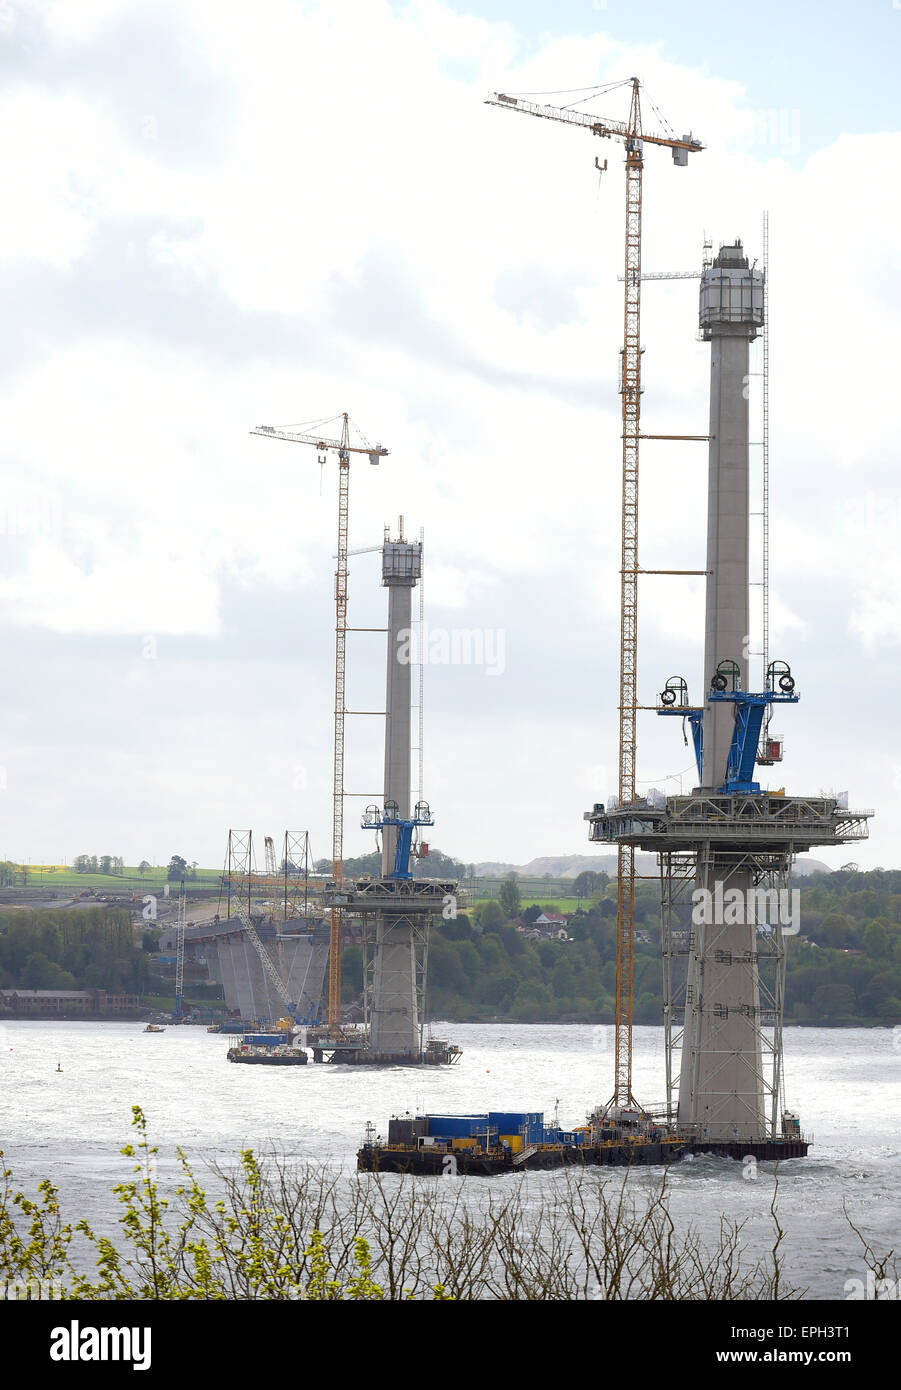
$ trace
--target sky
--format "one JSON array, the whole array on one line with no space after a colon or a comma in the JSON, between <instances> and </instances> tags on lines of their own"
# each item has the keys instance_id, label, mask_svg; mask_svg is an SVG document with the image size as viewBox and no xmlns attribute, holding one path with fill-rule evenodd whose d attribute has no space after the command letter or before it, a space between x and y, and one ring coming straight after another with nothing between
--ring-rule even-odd
<instances>
[{"instance_id":1,"label":"sky","mask_svg":"<svg viewBox=\"0 0 901 1390\"><path fill-rule=\"evenodd\" d=\"M868 843L815 854L827 863L896 866L901 767L893 704L901 679L898 343L901 314L896 76L901 48L901 0L727 7L703 3L467 0L257 0L0 0L0 283L5 331L0 342L1 858L61 864L82 853L221 864L230 826L273 835L308 828L316 857L329 855L337 465L309 448L250 435L256 423L290 426L348 411L363 435L391 450L379 467L352 464L350 625L377 629L386 619L376 552L385 524L424 536L424 608L431 637L424 675L423 788L437 819L431 842L468 863L588 852L584 811L616 790L620 432L617 378L622 331L623 147L484 104L490 91L561 93L641 77L646 128L691 131L706 147L680 169L665 150L646 147L643 267L663 271L698 270L704 243L740 238L759 259L763 210L770 215L771 653L790 662L802 701L776 715L787 756L762 779L797 793L848 791L851 806L876 809ZM697 281L647 282L643 296L643 421L646 432L703 434L707 428L709 348L697 339ZM641 458L640 555L644 568L703 568L707 455L703 444L647 442ZM646 576L641 582L639 700L650 704L671 674L702 687L703 580ZM373 848L356 812L381 794L381 719L348 718L346 853ZM646 715L639 721L639 783L673 792L694 784L677 722ZM348 636L348 709L384 708L384 636L362 631ZM623 120L628 96L620 87L586 108ZM760 441L760 377L751 378L752 439ZM752 579L760 581L760 520L752 519ZM760 497L759 445L754 443L751 483Z\"/></svg>"}]
</instances>

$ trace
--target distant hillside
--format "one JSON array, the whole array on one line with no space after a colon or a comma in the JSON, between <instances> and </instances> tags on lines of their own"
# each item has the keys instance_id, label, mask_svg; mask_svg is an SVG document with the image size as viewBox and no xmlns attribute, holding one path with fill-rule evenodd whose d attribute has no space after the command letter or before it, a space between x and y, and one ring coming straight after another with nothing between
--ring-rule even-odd
<instances>
[{"instance_id":1,"label":"distant hillside","mask_svg":"<svg viewBox=\"0 0 901 1390\"><path fill-rule=\"evenodd\" d=\"M612 876L616 873L617 859L615 854L547 856L536 857L522 866L496 861L475 864L475 876L485 878L501 878L513 872L522 877L532 878L549 876L571 880L583 871L606 872ZM830 865L801 855L792 872L800 877L816 873L832 873ZM655 856L638 854L635 862L643 873L653 872L657 866Z\"/></svg>"}]
</instances>

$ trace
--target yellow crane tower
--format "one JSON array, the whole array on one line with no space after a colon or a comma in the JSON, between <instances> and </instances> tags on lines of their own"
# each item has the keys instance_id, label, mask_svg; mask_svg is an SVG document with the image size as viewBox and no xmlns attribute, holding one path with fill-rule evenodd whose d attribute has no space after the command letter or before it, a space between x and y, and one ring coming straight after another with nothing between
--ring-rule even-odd
<instances>
[{"instance_id":1,"label":"yellow crane tower","mask_svg":"<svg viewBox=\"0 0 901 1390\"><path fill-rule=\"evenodd\" d=\"M344 735L344 724L346 712L345 686L348 580L348 515L350 454L366 454L373 465L390 452L380 444L370 445L364 440L360 446L350 444L350 420L346 412L339 417L342 423L340 440L319 434L269 426L258 426L249 432L267 437L306 444L319 450L319 461L324 464L327 452L337 453L339 474L338 507L337 562L335 594L336 612L334 732L332 870L335 883L340 887L343 879ZM342 912L333 906L330 913L329 981L328 990L328 1023L330 1035L336 1036L340 1030ZM318 426L332 423L326 420L314 423Z\"/></svg>"},{"instance_id":2,"label":"yellow crane tower","mask_svg":"<svg viewBox=\"0 0 901 1390\"><path fill-rule=\"evenodd\" d=\"M621 353L622 451L621 618L618 795L620 804L634 803L636 792L637 634L638 564L638 504L641 374L640 317L643 149L645 142L670 148L675 165L687 166L688 155L704 147L689 134L678 140L673 134L647 134L642 127L639 79L633 77L629 81L592 89L566 108L541 104L513 95L494 93L487 103L546 119L581 127L597 137L614 139L625 144L626 187L624 293L624 345ZM633 846L618 845L617 944L614 1106L634 1106L632 1091L632 1023L633 1015L635 867ZM632 87L628 121L605 119L573 108L619 86ZM595 165L602 173L607 165L595 159Z\"/></svg>"}]
</instances>

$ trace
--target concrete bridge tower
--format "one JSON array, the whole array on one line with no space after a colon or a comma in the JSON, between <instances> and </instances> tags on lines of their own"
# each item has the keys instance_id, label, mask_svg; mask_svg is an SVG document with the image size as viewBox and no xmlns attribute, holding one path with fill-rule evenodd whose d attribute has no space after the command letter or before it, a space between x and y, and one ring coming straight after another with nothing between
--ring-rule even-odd
<instances>
[{"instance_id":1,"label":"concrete bridge tower","mask_svg":"<svg viewBox=\"0 0 901 1390\"><path fill-rule=\"evenodd\" d=\"M764 286L762 272L751 268L740 241L724 246L702 276L700 294L701 333L711 345L706 613L703 684L708 693L720 662L733 663L730 677L740 691L748 691L749 597L749 348L763 325ZM757 1139L766 1133L765 1088L761 1039L756 913L730 911L732 921L714 920L696 929L688 965L687 998L696 1006L687 1010L683 1037L679 1105L679 1121L714 1140ZM735 722L735 705L707 699L704 710L702 790L715 794L726 782L727 765ZM699 851L696 886L709 891L711 905L723 901L726 889L738 889L744 903L755 881L753 865L729 849L719 854L712 848ZM725 912L712 909L710 917L723 919Z\"/></svg>"},{"instance_id":2,"label":"concrete bridge tower","mask_svg":"<svg viewBox=\"0 0 901 1390\"><path fill-rule=\"evenodd\" d=\"M387 681L384 774L384 803L401 822L410 818L411 804L412 595L421 574L421 544L404 540L401 527L397 541L385 540L382 550L382 583L388 590ZM372 987L370 1048L373 1052L395 1056L407 1054L418 1057L421 1048L417 982L417 954L421 927L404 914L381 913L377 917L372 965ZM399 830L387 823L382 828L382 873L385 878L394 870Z\"/></svg>"},{"instance_id":3,"label":"concrete bridge tower","mask_svg":"<svg viewBox=\"0 0 901 1390\"><path fill-rule=\"evenodd\" d=\"M748 1145L796 1138L797 1116L783 1111L782 1024L785 957L784 936L799 930L788 891L792 861L802 851L866 838L868 811L850 811L837 798L769 792L755 780L755 766L781 761L781 742L769 739L765 721L773 703L798 701L794 679L785 661L770 662L756 691L749 683L749 347L764 325L764 280L737 242L723 245L701 277L700 327L711 348L706 607L703 700L692 704L684 677L669 677L659 699L658 714L678 716L692 728L699 782L691 795L595 806L586 814L593 843L625 843L659 855L662 891L661 940L664 969L664 1015L669 1119L685 1137L739 1157Z\"/></svg>"},{"instance_id":4,"label":"concrete bridge tower","mask_svg":"<svg viewBox=\"0 0 901 1390\"><path fill-rule=\"evenodd\" d=\"M430 1038L424 1047L422 1035L428 936L433 915L456 914L457 881L414 877L411 866L419 829L434 824L427 802L411 805L411 716L412 668L416 661L412 614L413 591L421 579L422 544L404 539L402 518L396 541L386 534L382 550L382 584L388 591L387 666L383 804L367 806L361 825L382 833L381 875L344 881L336 898L347 918L360 924L363 950L364 1009L368 1035L356 1050L346 1040L329 1043L334 1061L370 1065L448 1064L458 1060L460 1049L446 1041Z\"/></svg>"}]
</instances>

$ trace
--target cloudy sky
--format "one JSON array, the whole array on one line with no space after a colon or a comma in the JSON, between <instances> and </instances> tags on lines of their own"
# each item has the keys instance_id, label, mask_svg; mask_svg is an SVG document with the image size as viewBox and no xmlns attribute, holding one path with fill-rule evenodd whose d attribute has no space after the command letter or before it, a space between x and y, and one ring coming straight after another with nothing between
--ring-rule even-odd
<instances>
[{"instance_id":1,"label":"cloudy sky","mask_svg":"<svg viewBox=\"0 0 901 1390\"><path fill-rule=\"evenodd\" d=\"M900 0L730 7L699 0L569 0L552 6L519 0L309 0L0 0L0 275L4 328L0 358L2 711L2 856L51 864L84 852L221 864L229 825L272 834L308 827L317 856L329 853L336 469L309 449L250 436L254 423L286 425L348 411L367 436L392 450L380 468L352 467L351 547L375 546L387 521L425 532L427 618L433 633L486 633L493 661L426 666L424 785L438 819L433 842L467 861L585 852L584 809L615 790L620 432L616 375L622 330L623 147L483 104L489 90L554 93L639 76L645 85L645 127L692 131L707 147L684 169L647 147L643 263L650 270L697 270L704 242L739 237L759 257L763 209L771 221L772 654L790 660L803 701L777 718L787 757L770 782L796 792L849 791L852 805L877 808L871 841L832 858L896 867L901 768L894 701L901 682L901 503L897 399L901 269L898 228ZM697 340L697 282L647 284L644 296L644 429L703 434L710 350ZM705 446L648 442L642 456L641 561L647 568L704 566ZM673 673L701 689L703 581L648 577L641 582L641 698L646 704ZM692 785L691 759L675 724L646 715L640 727L640 781L672 790ZM375 710L384 702L384 638L351 635L347 706ZM347 790L372 795L381 785L378 719L348 720ZM352 560L350 622L373 627L385 621L376 554ZM346 851L372 847L348 801ZM628 108L621 88L590 108L623 119Z\"/></svg>"}]
</instances>

